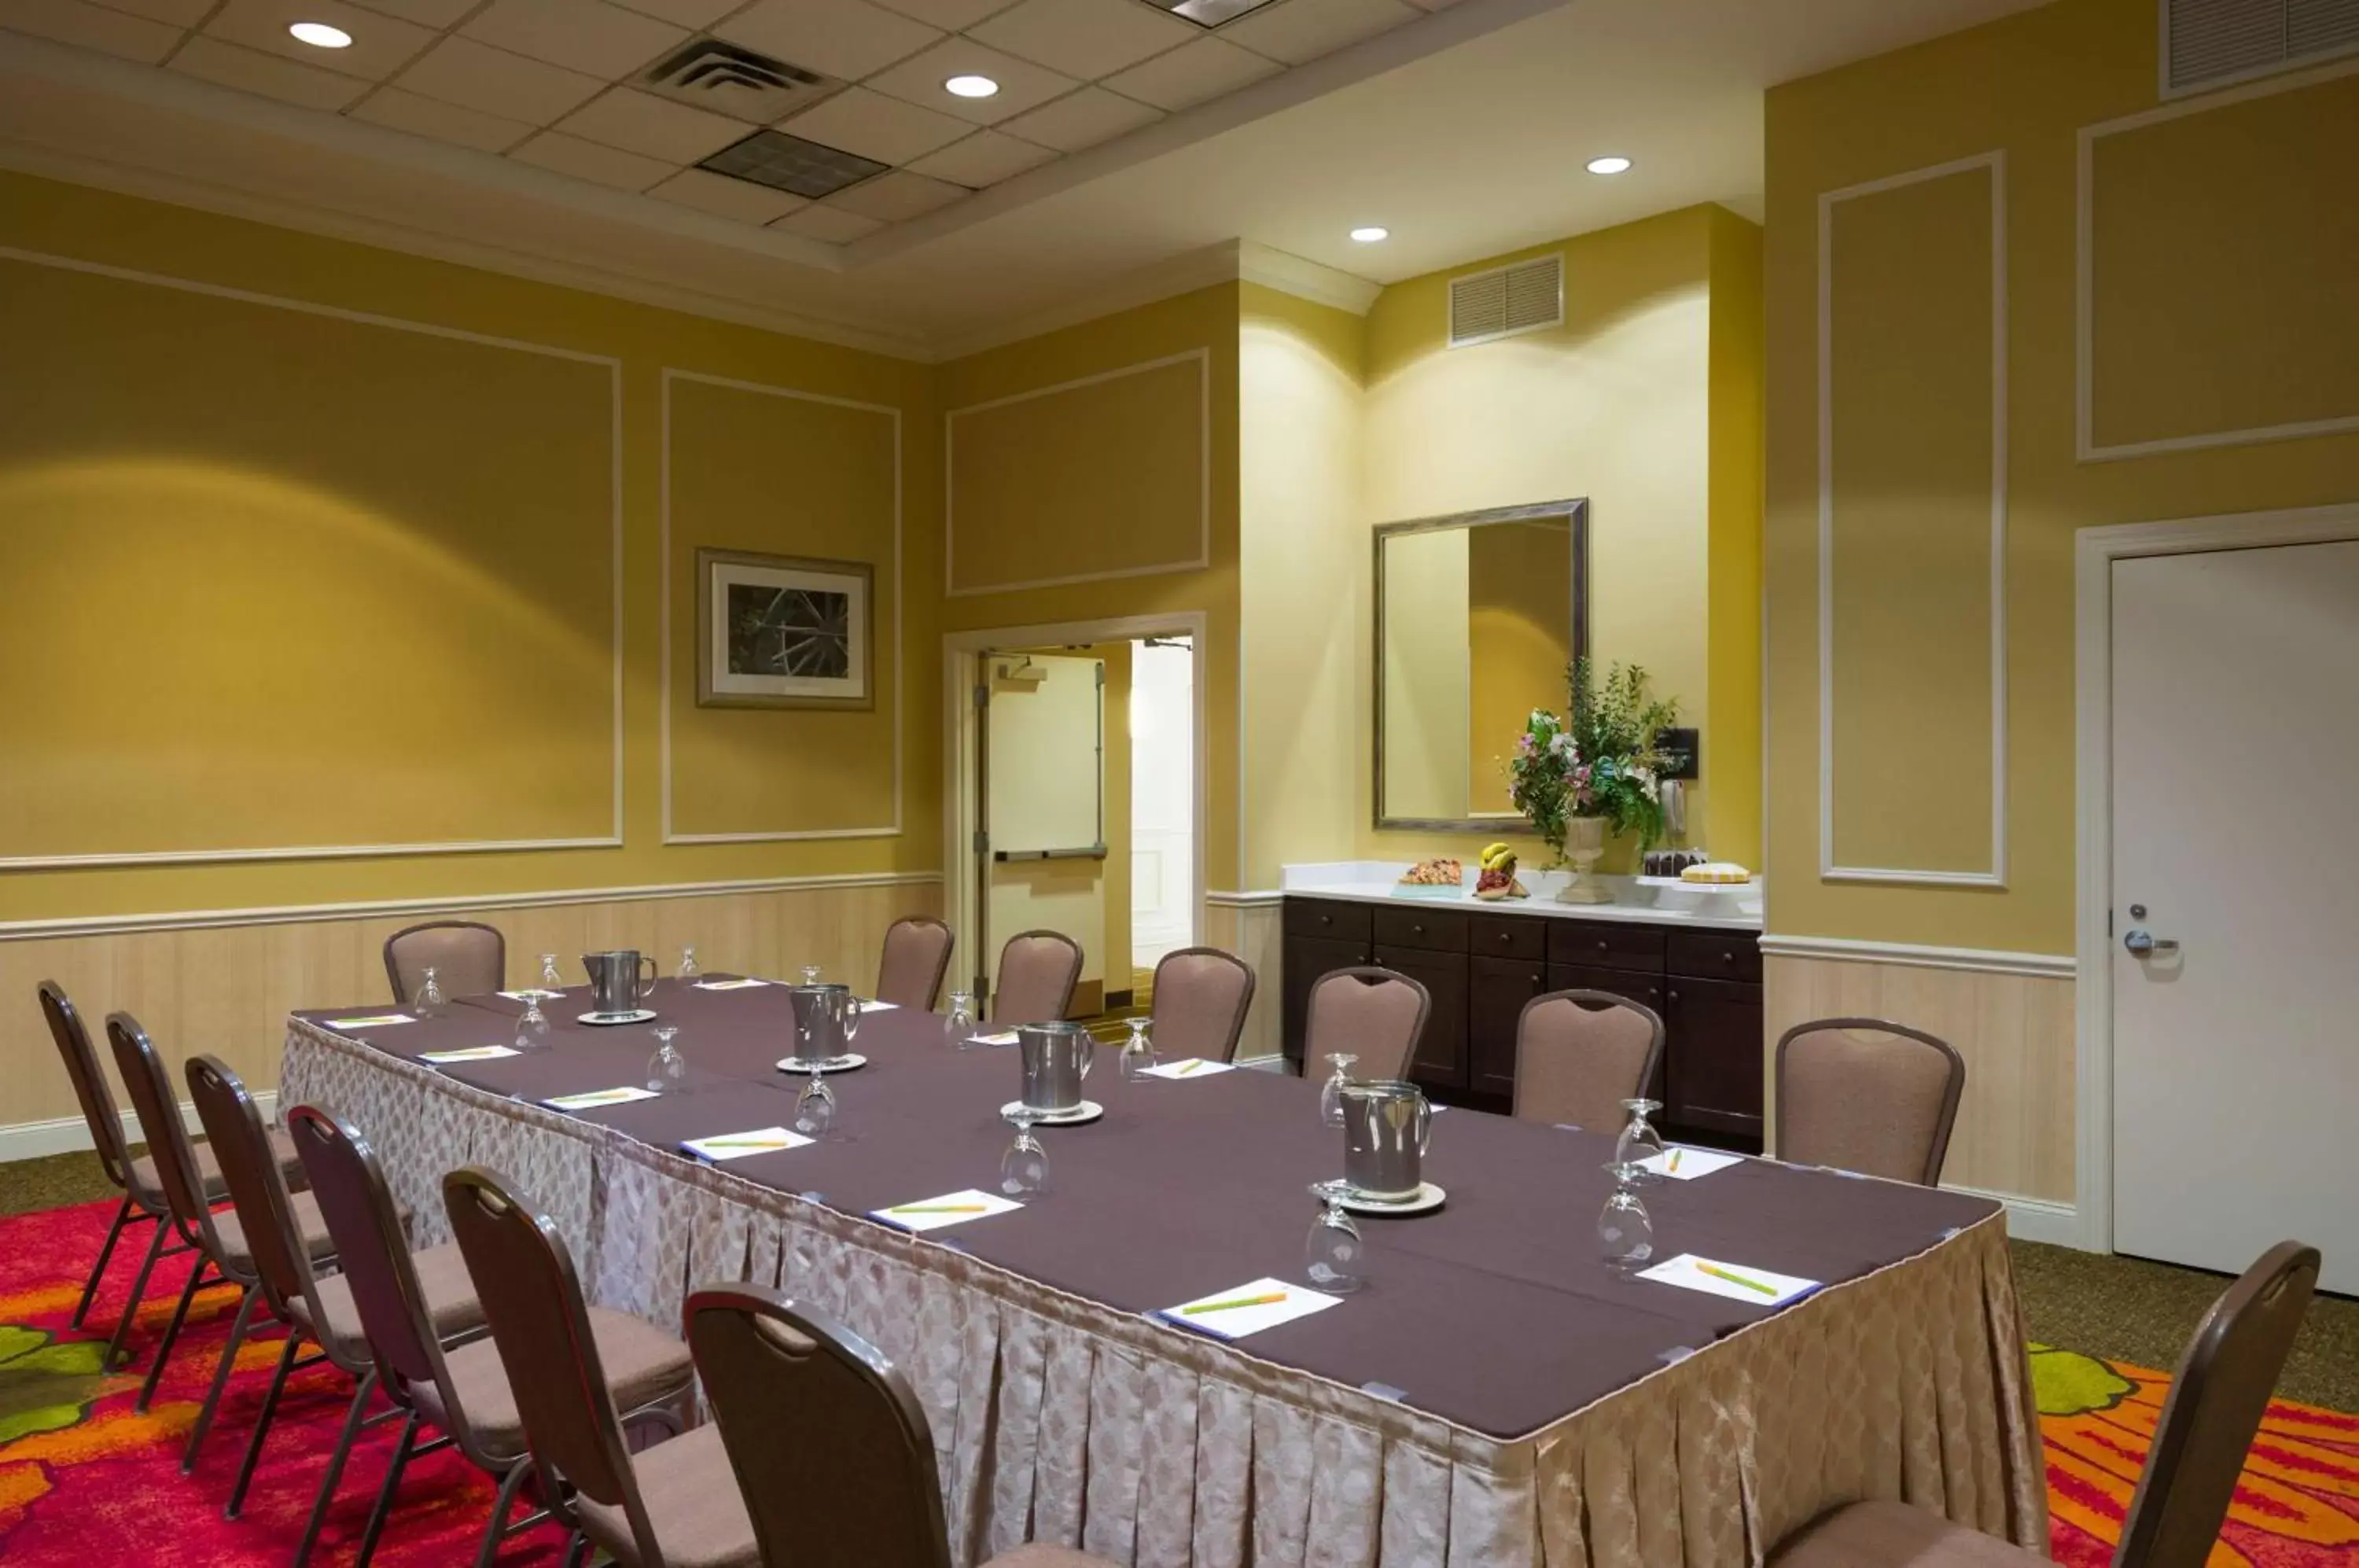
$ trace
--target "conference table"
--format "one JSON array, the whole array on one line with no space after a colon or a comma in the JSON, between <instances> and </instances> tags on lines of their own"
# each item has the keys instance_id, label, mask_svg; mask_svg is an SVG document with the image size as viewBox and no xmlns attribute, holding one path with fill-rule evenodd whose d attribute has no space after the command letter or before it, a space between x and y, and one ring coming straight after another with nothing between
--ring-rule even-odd
<instances>
[{"instance_id":1,"label":"conference table","mask_svg":"<svg viewBox=\"0 0 2359 1568\"><path fill-rule=\"evenodd\" d=\"M799 1081L776 1066L794 1051L788 986L659 980L647 1004L677 1030L686 1074L658 1097L567 1114L539 1101L646 1082L652 1026L587 1027L585 988L547 1001L548 1048L431 1066L421 1056L514 1042L522 1000L478 996L396 1024L381 1003L291 1017L279 1100L334 1109L368 1138L422 1246L448 1237L440 1176L470 1163L499 1170L558 1224L592 1301L678 1330L686 1291L707 1279L772 1282L875 1342L909 1377L933 1427L954 1558L962 1565L1036 1539L1149 1566L1758 1564L1780 1538L1829 1507L1862 1497L1898 1497L2045 1553L2047 1496L2001 1210L1987 1200L1755 1158L1644 1189L1659 1258L1684 1254L1821 1283L1781 1307L1682 1288L1609 1269L1595 1234L1613 1137L1455 1109L1436 1115L1425 1173L1449 1194L1430 1214L1364 1218L1368 1283L1331 1308L1233 1341L1175 1324L1168 1311L1269 1277L1301 1286L1314 1181L1341 1175L1342 1134L1321 1121L1318 1084L1249 1068L1124 1081L1105 1048L1084 1091L1105 1113L1091 1125L1038 1128L1053 1166L1050 1190L1015 1210L917 1235L870 1212L997 1185L1018 1078L1016 1049L973 1043L938 1014L866 1009L852 1046L866 1065L832 1076L837 1125L819 1142L715 1163L686 1153L682 1141L793 1125Z\"/></svg>"}]
</instances>

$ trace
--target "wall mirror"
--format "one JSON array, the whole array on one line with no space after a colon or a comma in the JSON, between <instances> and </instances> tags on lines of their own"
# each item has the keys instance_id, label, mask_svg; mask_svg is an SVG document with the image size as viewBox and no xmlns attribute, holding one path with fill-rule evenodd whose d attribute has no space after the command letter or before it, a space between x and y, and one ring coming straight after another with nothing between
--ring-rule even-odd
<instances>
[{"instance_id":1,"label":"wall mirror","mask_svg":"<svg viewBox=\"0 0 2359 1568\"><path fill-rule=\"evenodd\" d=\"M1589 651L1587 502L1571 499L1378 526L1374 534L1374 789L1375 827L1500 833L1524 826L1509 800L1506 764L1533 707L1563 711L1568 663Z\"/></svg>"}]
</instances>

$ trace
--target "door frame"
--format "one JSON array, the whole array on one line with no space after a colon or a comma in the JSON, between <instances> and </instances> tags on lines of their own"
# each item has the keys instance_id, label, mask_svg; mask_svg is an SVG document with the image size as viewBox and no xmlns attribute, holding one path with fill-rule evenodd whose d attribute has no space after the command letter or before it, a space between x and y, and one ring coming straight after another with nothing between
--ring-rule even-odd
<instances>
[{"instance_id":1,"label":"door frame","mask_svg":"<svg viewBox=\"0 0 2359 1568\"><path fill-rule=\"evenodd\" d=\"M975 955L968 925L982 894L973 844L980 814L977 794L977 746L980 732L972 693L981 680L984 655L1016 648L1136 640L1150 637L1188 637L1191 648L1192 760L1190 928L1191 946L1203 942L1209 787L1207 684L1203 674L1208 614L1201 611L1172 612L959 631L944 635L944 917L953 931L952 977L962 983L990 957Z\"/></svg>"},{"instance_id":2,"label":"door frame","mask_svg":"<svg viewBox=\"0 0 2359 1568\"><path fill-rule=\"evenodd\" d=\"M2076 796L2075 1179L2078 1247L2092 1252L2113 1251L2113 1010L2110 917L2112 884L2112 567L2124 559L2359 540L2359 502L2085 528L2076 535Z\"/></svg>"}]
</instances>

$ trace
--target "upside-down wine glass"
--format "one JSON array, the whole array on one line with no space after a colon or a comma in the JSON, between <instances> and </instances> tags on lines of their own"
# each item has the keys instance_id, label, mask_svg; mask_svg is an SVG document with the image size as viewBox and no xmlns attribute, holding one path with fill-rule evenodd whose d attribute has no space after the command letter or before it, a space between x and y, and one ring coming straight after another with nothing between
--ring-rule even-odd
<instances>
[{"instance_id":1,"label":"upside-down wine glass","mask_svg":"<svg viewBox=\"0 0 2359 1568\"><path fill-rule=\"evenodd\" d=\"M693 944L683 945L677 977L684 984L696 984L701 981L702 973Z\"/></svg>"},{"instance_id":2,"label":"upside-down wine glass","mask_svg":"<svg viewBox=\"0 0 2359 1568\"><path fill-rule=\"evenodd\" d=\"M446 999L438 979L436 967L428 966L423 969L421 982L414 997L412 1011L422 1018L439 1018L445 1010Z\"/></svg>"},{"instance_id":3,"label":"upside-down wine glass","mask_svg":"<svg viewBox=\"0 0 2359 1568\"><path fill-rule=\"evenodd\" d=\"M1601 1212L1597 1225L1602 1256L1609 1268L1626 1273L1645 1269L1654 1255L1652 1220L1635 1189L1644 1171L1635 1164L1615 1160L1603 1168L1615 1178L1616 1187Z\"/></svg>"},{"instance_id":4,"label":"upside-down wine glass","mask_svg":"<svg viewBox=\"0 0 2359 1568\"><path fill-rule=\"evenodd\" d=\"M679 1029L675 1026L662 1025L651 1030L658 1047L648 1061L647 1076L648 1088L659 1094L678 1092L685 1080L687 1063L673 1043Z\"/></svg>"},{"instance_id":5,"label":"upside-down wine glass","mask_svg":"<svg viewBox=\"0 0 2359 1568\"><path fill-rule=\"evenodd\" d=\"M963 1047L966 1039L975 1027L975 999L973 993L962 990L953 990L949 999L948 1029L956 1043Z\"/></svg>"},{"instance_id":6,"label":"upside-down wine glass","mask_svg":"<svg viewBox=\"0 0 2359 1568\"><path fill-rule=\"evenodd\" d=\"M1338 1052L1329 1058L1332 1072L1322 1086L1321 1099L1321 1115L1324 1125L1341 1128L1344 1124L1344 1092L1352 1083L1349 1069L1357 1063L1356 1054Z\"/></svg>"},{"instance_id":7,"label":"upside-down wine glass","mask_svg":"<svg viewBox=\"0 0 2359 1568\"><path fill-rule=\"evenodd\" d=\"M1621 1102L1627 1115L1625 1125L1617 1138L1613 1164L1632 1166L1637 1171L1633 1181L1647 1185L1662 1179L1646 1161L1658 1159L1666 1153L1664 1142L1648 1119L1649 1114L1661 1108L1661 1103L1644 1098L1633 1098Z\"/></svg>"},{"instance_id":8,"label":"upside-down wine glass","mask_svg":"<svg viewBox=\"0 0 2359 1568\"><path fill-rule=\"evenodd\" d=\"M816 1139L827 1138L836 1125L837 1105L835 1094L826 1081L821 1063L815 1060L809 1062L809 1078L798 1096L794 1126L796 1130Z\"/></svg>"},{"instance_id":9,"label":"upside-down wine glass","mask_svg":"<svg viewBox=\"0 0 2359 1568\"><path fill-rule=\"evenodd\" d=\"M1321 1200L1321 1206L1311 1225L1305 1244L1305 1272L1311 1285L1332 1293L1350 1293L1366 1283L1366 1256L1363 1235L1343 1205L1350 1187L1343 1181L1326 1181L1311 1184L1311 1192Z\"/></svg>"},{"instance_id":10,"label":"upside-down wine glass","mask_svg":"<svg viewBox=\"0 0 2359 1568\"><path fill-rule=\"evenodd\" d=\"M816 964L807 964L800 967L800 983L807 986L817 985L822 982L822 967Z\"/></svg>"},{"instance_id":11,"label":"upside-down wine glass","mask_svg":"<svg viewBox=\"0 0 2359 1568\"><path fill-rule=\"evenodd\" d=\"M518 1020L515 1042L516 1049L524 1053L548 1049L550 1045L550 1023L540 1006L540 997L537 991L526 993L526 1010Z\"/></svg>"},{"instance_id":12,"label":"upside-down wine glass","mask_svg":"<svg viewBox=\"0 0 2359 1568\"><path fill-rule=\"evenodd\" d=\"M1042 1113L1019 1102L1006 1112L1006 1116L1016 1128L1016 1136L1002 1160L1000 1190L1009 1197L1025 1198L1042 1196L1049 1191L1050 1178L1049 1155L1032 1130Z\"/></svg>"},{"instance_id":13,"label":"upside-down wine glass","mask_svg":"<svg viewBox=\"0 0 2359 1568\"><path fill-rule=\"evenodd\" d=\"M546 953L539 955L541 967L539 976L536 984L538 988L552 993L559 993L564 989L565 982L558 965L558 955L553 953Z\"/></svg>"},{"instance_id":14,"label":"upside-down wine glass","mask_svg":"<svg viewBox=\"0 0 2359 1568\"><path fill-rule=\"evenodd\" d=\"M1137 1082L1158 1064L1151 1036L1149 1018L1136 1016L1127 1021L1129 1033L1119 1056L1120 1075L1125 1082Z\"/></svg>"}]
</instances>

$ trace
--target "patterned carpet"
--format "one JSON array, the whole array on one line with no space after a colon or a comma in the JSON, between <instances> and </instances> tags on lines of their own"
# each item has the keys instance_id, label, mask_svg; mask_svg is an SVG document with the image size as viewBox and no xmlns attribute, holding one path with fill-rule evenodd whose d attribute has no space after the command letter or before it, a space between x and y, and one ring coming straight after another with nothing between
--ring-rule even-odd
<instances>
[{"instance_id":1,"label":"patterned carpet","mask_svg":"<svg viewBox=\"0 0 2359 1568\"><path fill-rule=\"evenodd\" d=\"M275 1336L245 1350L212 1437L192 1476L179 1475L179 1458L235 1303L227 1289L203 1294L149 1413L135 1413L136 1376L104 1376L97 1364L134 1265L122 1262L90 1315L91 1335L70 1332L66 1322L113 1208L101 1203L0 1220L0 1560L13 1568L78 1568L129 1561L167 1568L283 1568L300 1533L350 1389L338 1374L321 1367L291 1381L243 1519L230 1523L220 1517L277 1347ZM2056 1560L2077 1568L2106 1564L2169 1380L2158 1373L2036 1345L2032 1358L2046 1439ZM2264 1568L2359 1568L2359 1418L2281 1402L2271 1407L2213 1563ZM491 1486L462 1459L448 1451L411 1465L377 1562L388 1568L441 1568L472 1561L491 1498ZM364 1436L348 1469L316 1563L349 1564L392 1445L390 1422ZM132 1343L142 1371L186 1273L161 1268ZM499 1559L503 1568L554 1568L563 1537L545 1526L510 1541Z\"/></svg>"}]
</instances>

